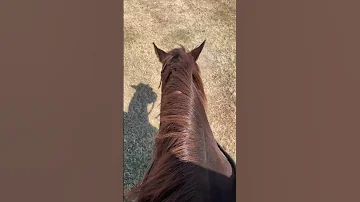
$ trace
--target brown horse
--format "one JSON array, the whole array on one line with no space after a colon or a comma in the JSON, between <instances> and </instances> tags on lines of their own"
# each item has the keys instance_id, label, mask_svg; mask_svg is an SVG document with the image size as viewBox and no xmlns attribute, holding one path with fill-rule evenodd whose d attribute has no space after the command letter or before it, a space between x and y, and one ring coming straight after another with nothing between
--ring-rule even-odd
<instances>
[{"instance_id":1,"label":"brown horse","mask_svg":"<svg viewBox=\"0 0 360 202\"><path fill-rule=\"evenodd\" d=\"M160 49L154 44L155 51L162 65L161 76L161 92L160 127L158 133L155 138L155 145L150 166L142 181L128 193L128 197L139 202L156 201L167 201L171 202L194 201L198 202L207 201L235 201L235 163L231 158L219 145L214 137L206 115L206 99L205 95L199 67L196 62L204 46L205 40L201 45L189 52L182 46L167 52Z\"/></svg>"}]
</instances>

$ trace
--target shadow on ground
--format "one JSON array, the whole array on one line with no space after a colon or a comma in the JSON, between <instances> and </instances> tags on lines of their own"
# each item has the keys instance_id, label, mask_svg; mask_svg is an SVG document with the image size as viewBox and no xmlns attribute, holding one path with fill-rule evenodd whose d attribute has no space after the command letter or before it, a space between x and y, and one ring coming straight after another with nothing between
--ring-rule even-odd
<instances>
[{"instance_id":1,"label":"shadow on ground","mask_svg":"<svg viewBox=\"0 0 360 202\"><path fill-rule=\"evenodd\" d=\"M143 176L150 160L154 143L154 137L158 129L151 125L149 121L147 106L151 104L154 104L157 98L156 94L150 86L142 83L136 86L130 86L136 90L136 91L131 100L129 105L128 112L124 112L124 190L125 192L134 186Z\"/></svg>"}]
</instances>

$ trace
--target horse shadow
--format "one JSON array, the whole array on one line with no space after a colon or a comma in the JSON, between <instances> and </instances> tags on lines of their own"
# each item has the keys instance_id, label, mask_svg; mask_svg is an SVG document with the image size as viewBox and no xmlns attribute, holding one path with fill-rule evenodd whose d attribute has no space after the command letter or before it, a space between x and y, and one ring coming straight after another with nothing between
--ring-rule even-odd
<instances>
[{"instance_id":1,"label":"horse shadow","mask_svg":"<svg viewBox=\"0 0 360 202\"><path fill-rule=\"evenodd\" d=\"M158 130L158 129L151 125L149 121L147 106L150 104L154 104L157 98L156 94L150 86L142 83L136 86L131 85L136 91L129 104L128 112L124 112L124 132L123 130L124 138L124 192L126 192L140 181L144 175L149 163L150 162L154 144L154 137Z\"/></svg>"}]
</instances>

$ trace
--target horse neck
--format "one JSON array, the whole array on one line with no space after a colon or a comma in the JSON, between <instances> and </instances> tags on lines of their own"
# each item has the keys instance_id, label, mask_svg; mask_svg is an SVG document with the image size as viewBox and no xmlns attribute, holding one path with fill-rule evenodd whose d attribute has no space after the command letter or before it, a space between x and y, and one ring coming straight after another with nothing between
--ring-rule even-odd
<instances>
[{"instance_id":1,"label":"horse neck","mask_svg":"<svg viewBox=\"0 0 360 202\"><path fill-rule=\"evenodd\" d=\"M203 167L225 175L230 176L232 172L232 169L230 164L226 157L219 148L212 132L205 110L205 99L201 83L201 78L190 74L178 71L176 74L173 74L171 79L168 84L163 84L169 86L163 86L162 91L161 109L160 118L159 142L162 142L160 137L180 131L188 131L184 135L188 137L179 137L173 136L171 141L173 145L181 145L186 144L182 147L187 151L181 152L180 157L183 161L189 161ZM159 149L156 153L156 157L161 158L168 150ZM181 123L178 123L167 116L174 117L181 117ZM182 77L185 75L190 77ZM176 144L172 142L179 142Z\"/></svg>"},{"instance_id":2,"label":"horse neck","mask_svg":"<svg viewBox=\"0 0 360 202\"><path fill-rule=\"evenodd\" d=\"M214 137L211 129L210 124L207 117L205 108L201 101L200 95L197 93L195 93L195 95L193 98L193 102L195 105L195 109L196 111L195 116L195 120L198 120L194 123L198 126L195 128L199 128L198 134L196 135L202 135L207 144L206 145L207 147L211 146L214 147L218 144L217 143ZM196 87L193 85L192 87L194 92L197 92Z\"/></svg>"},{"instance_id":3,"label":"horse neck","mask_svg":"<svg viewBox=\"0 0 360 202\"><path fill-rule=\"evenodd\" d=\"M226 157L221 150L220 150L212 132L210 124L207 117L205 108L201 100L199 93L195 93L193 103L194 101L196 111L195 120L197 120L195 123L199 129L197 135L204 136L199 139L203 139L203 142L199 142L199 145L204 145L204 150L206 158L203 166L207 168L223 174L229 177L232 173L232 169L230 164ZM198 92L196 89L195 85L192 86L194 92Z\"/></svg>"}]
</instances>

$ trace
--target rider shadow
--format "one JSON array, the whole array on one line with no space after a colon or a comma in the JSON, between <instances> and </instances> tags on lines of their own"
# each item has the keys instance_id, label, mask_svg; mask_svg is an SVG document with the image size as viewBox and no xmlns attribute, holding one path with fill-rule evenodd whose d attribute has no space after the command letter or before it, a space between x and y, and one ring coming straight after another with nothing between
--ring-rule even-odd
<instances>
[{"instance_id":1,"label":"rider shadow","mask_svg":"<svg viewBox=\"0 0 360 202\"><path fill-rule=\"evenodd\" d=\"M147 168L151 158L154 142L154 137L158 129L151 125L149 121L147 106L150 104L154 104L157 98L156 94L150 86L142 83L136 86L131 85L136 91L130 102L128 112L124 112L124 175L124 191L128 190L138 183L142 178Z\"/></svg>"}]
</instances>

